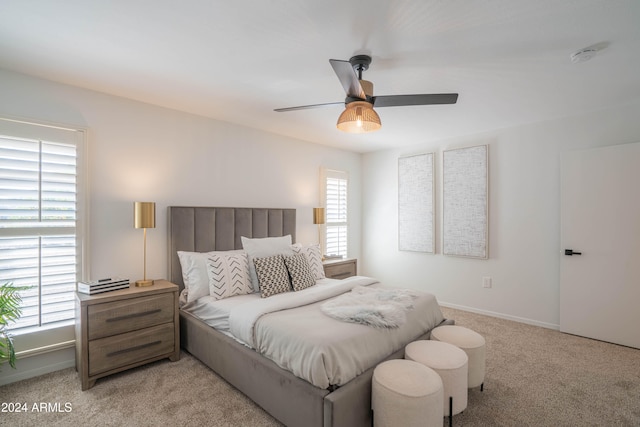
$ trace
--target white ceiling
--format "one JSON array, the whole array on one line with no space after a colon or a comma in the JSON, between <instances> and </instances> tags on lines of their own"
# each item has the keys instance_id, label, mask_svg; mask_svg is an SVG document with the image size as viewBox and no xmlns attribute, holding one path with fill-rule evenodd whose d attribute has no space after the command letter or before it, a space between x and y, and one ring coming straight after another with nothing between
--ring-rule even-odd
<instances>
[{"instance_id":1,"label":"white ceiling","mask_svg":"<svg viewBox=\"0 0 640 427\"><path fill-rule=\"evenodd\" d=\"M640 98L640 1L632 0L278 0L113 0L17 1L3 0L0 4L0 64L2 68L306 140L361 152L415 144L571 115L627 103ZM341 101L345 94L329 63L330 58L347 60L357 53L370 53L374 61L363 77L374 82L376 95L459 92L458 104L450 105L377 108L383 124L382 131L360 135L343 134L334 127L341 107L275 113L273 108ZM593 60L573 65L569 58L575 50L596 44L604 47Z\"/></svg>"}]
</instances>

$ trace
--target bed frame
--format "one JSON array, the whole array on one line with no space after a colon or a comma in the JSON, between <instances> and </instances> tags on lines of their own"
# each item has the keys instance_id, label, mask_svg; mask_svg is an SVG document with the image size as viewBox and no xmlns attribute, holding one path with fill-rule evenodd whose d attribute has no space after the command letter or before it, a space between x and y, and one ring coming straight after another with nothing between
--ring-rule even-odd
<instances>
[{"instance_id":1,"label":"bed frame","mask_svg":"<svg viewBox=\"0 0 640 427\"><path fill-rule=\"evenodd\" d=\"M194 316L180 310L180 327L181 347L201 361L277 419L289 427L356 427L372 426L371 403L371 382L373 367L346 384L334 390L321 389L281 368L272 361L214 329ZM242 249L241 236L253 238L276 237L290 234L295 243L296 227L296 209L229 208L207 207L169 207L169 276L171 281L184 288L180 263L176 251L204 252L208 251ZM388 356L385 360L404 357L404 348ZM415 339L428 339L429 333ZM442 323L453 323L446 320Z\"/></svg>"}]
</instances>

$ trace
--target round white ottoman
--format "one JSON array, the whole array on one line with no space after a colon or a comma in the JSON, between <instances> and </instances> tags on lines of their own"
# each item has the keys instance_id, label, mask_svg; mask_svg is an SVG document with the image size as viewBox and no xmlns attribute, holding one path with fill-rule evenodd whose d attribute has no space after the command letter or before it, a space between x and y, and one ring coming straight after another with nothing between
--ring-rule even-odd
<instances>
[{"instance_id":1,"label":"round white ottoman","mask_svg":"<svg viewBox=\"0 0 640 427\"><path fill-rule=\"evenodd\" d=\"M485 340L483 336L472 330L461 326L451 325L445 325L433 329L431 333L431 339L452 344L464 350L468 357L468 388L472 388L480 386L482 392L486 368L486 349Z\"/></svg>"},{"instance_id":2,"label":"round white ottoman","mask_svg":"<svg viewBox=\"0 0 640 427\"><path fill-rule=\"evenodd\" d=\"M401 359L394 359L379 364L374 370L372 381L372 407L375 427L420 426L442 426L443 412L443 385L440 376L433 370L421 364L412 361Z\"/></svg>"},{"instance_id":3,"label":"round white ottoman","mask_svg":"<svg viewBox=\"0 0 640 427\"><path fill-rule=\"evenodd\" d=\"M449 416L457 414L463 411L467 406L468 357L464 351L454 345L444 342L428 340L420 340L408 344L405 348L405 358L419 363L431 368L439 374L442 380L444 396L443 407L444 416Z\"/></svg>"}]
</instances>

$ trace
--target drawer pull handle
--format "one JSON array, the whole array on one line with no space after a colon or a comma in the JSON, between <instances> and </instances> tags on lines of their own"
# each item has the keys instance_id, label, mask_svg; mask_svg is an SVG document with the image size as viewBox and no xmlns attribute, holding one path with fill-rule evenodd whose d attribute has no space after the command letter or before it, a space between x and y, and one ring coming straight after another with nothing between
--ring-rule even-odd
<instances>
[{"instance_id":1,"label":"drawer pull handle","mask_svg":"<svg viewBox=\"0 0 640 427\"><path fill-rule=\"evenodd\" d=\"M156 345L160 344L162 342L159 340L157 341L156 341L144 344L113 352L109 353L105 356L110 357L111 357L130 352L139 350Z\"/></svg>"},{"instance_id":2,"label":"drawer pull handle","mask_svg":"<svg viewBox=\"0 0 640 427\"><path fill-rule=\"evenodd\" d=\"M156 310L152 310L144 312L130 314L112 318L107 319L106 322L112 322L130 319L134 318L141 317L161 312L161 309L154 309Z\"/></svg>"}]
</instances>

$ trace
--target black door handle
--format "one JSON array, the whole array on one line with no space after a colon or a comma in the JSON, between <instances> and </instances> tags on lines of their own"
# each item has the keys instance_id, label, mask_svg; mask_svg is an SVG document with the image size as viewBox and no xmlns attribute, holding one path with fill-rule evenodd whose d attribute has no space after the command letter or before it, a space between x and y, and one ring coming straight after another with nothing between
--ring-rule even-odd
<instances>
[{"instance_id":1,"label":"black door handle","mask_svg":"<svg viewBox=\"0 0 640 427\"><path fill-rule=\"evenodd\" d=\"M583 253L575 251L571 249L565 249L565 255L570 256L576 255L580 255Z\"/></svg>"}]
</instances>

